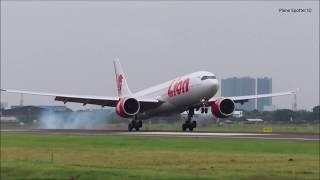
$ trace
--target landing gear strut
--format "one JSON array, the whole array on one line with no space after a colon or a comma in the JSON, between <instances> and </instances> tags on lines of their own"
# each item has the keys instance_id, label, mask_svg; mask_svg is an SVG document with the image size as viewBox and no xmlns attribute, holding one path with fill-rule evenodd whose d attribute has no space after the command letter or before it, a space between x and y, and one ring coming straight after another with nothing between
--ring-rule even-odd
<instances>
[{"instance_id":1,"label":"landing gear strut","mask_svg":"<svg viewBox=\"0 0 320 180\"><path fill-rule=\"evenodd\" d=\"M135 117L128 125L128 131L132 131L133 128L137 131L141 130L139 129L142 128L143 124L141 120L137 120L137 117Z\"/></svg>"},{"instance_id":2,"label":"landing gear strut","mask_svg":"<svg viewBox=\"0 0 320 180\"><path fill-rule=\"evenodd\" d=\"M206 115L208 112L208 106L207 108L208 104L208 100L204 99L201 100L202 105L201 110L201 114L205 113Z\"/></svg>"},{"instance_id":3,"label":"landing gear strut","mask_svg":"<svg viewBox=\"0 0 320 180\"><path fill-rule=\"evenodd\" d=\"M191 121L192 118L194 114L194 109L192 108L191 107L188 111L188 118L184 124L182 124L182 130L185 131L188 129L191 131L193 131L193 129L197 127L197 122L195 121Z\"/></svg>"}]
</instances>

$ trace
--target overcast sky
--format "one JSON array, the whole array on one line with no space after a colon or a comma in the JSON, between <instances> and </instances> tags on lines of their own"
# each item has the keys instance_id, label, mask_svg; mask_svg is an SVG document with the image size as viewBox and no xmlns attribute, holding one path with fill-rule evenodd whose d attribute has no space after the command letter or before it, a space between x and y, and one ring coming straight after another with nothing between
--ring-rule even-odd
<instances>
[{"instance_id":1,"label":"overcast sky","mask_svg":"<svg viewBox=\"0 0 320 180\"><path fill-rule=\"evenodd\" d=\"M55 1L47 2L1 2L1 88L76 94L116 96L116 88L112 60L118 56L126 73L129 86L134 92L173 78L199 70L206 70L214 73L219 78L238 76L248 76L257 77L268 76L273 78L273 92L285 91L300 88L298 96L298 108L310 109L319 103L319 1L298 2L294 1L269 2L248 1L238 2L232 1L224 2L218 1L206 2L168 2L164 1L146 2L78 1L59 2ZM52 98L24 95L24 104L64 104L59 102L54 102ZM283 97L273 98L274 104L280 108L291 108L293 101L293 97ZM5 101L12 105L19 103L20 96L2 93L1 101ZM312 12L288 13L279 12L279 8L311 8ZM69 107L80 107L73 105Z\"/></svg>"}]
</instances>

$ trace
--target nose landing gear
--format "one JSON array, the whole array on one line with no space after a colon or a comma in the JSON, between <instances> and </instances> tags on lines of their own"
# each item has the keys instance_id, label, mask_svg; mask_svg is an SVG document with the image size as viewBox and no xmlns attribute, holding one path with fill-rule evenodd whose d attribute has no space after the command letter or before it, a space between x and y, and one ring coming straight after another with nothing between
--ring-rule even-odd
<instances>
[{"instance_id":1,"label":"nose landing gear","mask_svg":"<svg viewBox=\"0 0 320 180\"><path fill-rule=\"evenodd\" d=\"M201 110L201 114L205 113L206 115L208 112L208 108L206 107L202 107Z\"/></svg>"}]
</instances>

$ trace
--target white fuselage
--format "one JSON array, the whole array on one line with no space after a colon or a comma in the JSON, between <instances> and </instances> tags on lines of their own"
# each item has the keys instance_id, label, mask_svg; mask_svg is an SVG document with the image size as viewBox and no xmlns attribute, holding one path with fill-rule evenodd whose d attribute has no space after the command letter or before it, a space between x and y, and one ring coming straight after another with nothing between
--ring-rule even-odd
<instances>
[{"instance_id":1,"label":"white fuselage","mask_svg":"<svg viewBox=\"0 0 320 180\"><path fill-rule=\"evenodd\" d=\"M139 119L144 119L154 115L161 114L165 114L180 113L186 110L191 107L200 103L205 100L208 100L216 94L219 88L219 84L214 74L206 71L201 71L186 75L158 85L152 87L136 93L134 95L135 98L144 97L156 98L162 102L158 107L147 110L140 115L139 114Z\"/></svg>"}]
</instances>

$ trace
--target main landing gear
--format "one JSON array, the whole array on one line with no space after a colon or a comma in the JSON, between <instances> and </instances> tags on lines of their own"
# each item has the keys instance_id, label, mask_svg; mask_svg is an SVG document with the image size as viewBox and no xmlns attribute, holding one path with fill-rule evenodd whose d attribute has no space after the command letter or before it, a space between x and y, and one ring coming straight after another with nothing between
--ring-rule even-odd
<instances>
[{"instance_id":1,"label":"main landing gear","mask_svg":"<svg viewBox=\"0 0 320 180\"><path fill-rule=\"evenodd\" d=\"M128 125L128 131L132 131L133 128L137 131L141 130L139 129L142 128L143 125L142 120L137 120L137 117L135 117Z\"/></svg>"},{"instance_id":2,"label":"main landing gear","mask_svg":"<svg viewBox=\"0 0 320 180\"><path fill-rule=\"evenodd\" d=\"M191 131L193 131L193 129L197 127L197 122L195 121L191 121L192 118L194 114L194 108L190 108L188 111L188 118L184 124L182 124L182 130L185 131L188 129Z\"/></svg>"}]
</instances>

